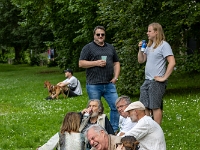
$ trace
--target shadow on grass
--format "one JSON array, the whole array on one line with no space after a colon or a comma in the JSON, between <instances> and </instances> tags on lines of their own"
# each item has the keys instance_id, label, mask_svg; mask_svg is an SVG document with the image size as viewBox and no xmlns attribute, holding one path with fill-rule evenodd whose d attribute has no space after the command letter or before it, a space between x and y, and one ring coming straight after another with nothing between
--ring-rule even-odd
<instances>
[{"instance_id":1,"label":"shadow on grass","mask_svg":"<svg viewBox=\"0 0 200 150\"><path fill-rule=\"evenodd\" d=\"M173 88L168 89L167 87L165 94L164 93L164 97L168 96L166 97L170 97L175 95L179 96L177 95L183 96L192 95L196 95L200 93L200 86L194 86L196 87L192 86L194 87L185 87L177 88L171 89ZM141 93L137 93L132 96L130 97L135 100L139 100L140 94Z\"/></svg>"},{"instance_id":2,"label":"shadow on grass","mask_svg":"<svg viewBox=\"0 0 200 150\"><path fill-rule=\"evenodd\" d=\"M45 71L41 71L37 73L40 74L46 74L57 73L61 71L50 70L47 70Z\"/></svg>"},{"instance_id":3,"label":"shadow on grass","mask_svg":"<svg viewBox=\"0 0 200 150\"><path fill-rule=\"evenodd\" d=\"M165 93L165 95L169 96L172 95L178 95L185 96L189 94L191 94L195 95L200 93L200 86L195 86L197 87L185 87L184 89L184 87L173 89L167 89Z\"/></svg>"}]
</instances>

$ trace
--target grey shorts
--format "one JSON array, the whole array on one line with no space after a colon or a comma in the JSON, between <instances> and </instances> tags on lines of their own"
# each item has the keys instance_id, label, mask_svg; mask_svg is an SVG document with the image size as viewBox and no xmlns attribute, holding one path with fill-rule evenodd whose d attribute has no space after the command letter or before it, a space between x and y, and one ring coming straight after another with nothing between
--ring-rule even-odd
<instances>
[{"instance_id":1,"label":"grey shorts","mask_svg":"<svg viewBox=\"0 0 200 150\"><path fill-rule=\"evenodd\" d=\"M140 100L144 105L146 108L151 109L156 109L160 108L162 109L163 102L162 99L166 89L167 83L167 81L163 82L159 82L154 80L145 80L143 84L140 88Z\"/></svg>"}]
</instances>

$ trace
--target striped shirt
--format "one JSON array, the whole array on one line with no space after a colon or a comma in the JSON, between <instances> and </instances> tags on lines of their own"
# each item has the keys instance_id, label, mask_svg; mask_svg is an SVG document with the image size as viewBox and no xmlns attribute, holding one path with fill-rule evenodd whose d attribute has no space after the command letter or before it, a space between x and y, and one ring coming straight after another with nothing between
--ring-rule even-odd
<instances>
[{"instance_id":1,"label":"striped shirt","mask_svg":"<svg viewBox=\"0 0 200 150\"><path fill-rule=\"evenodd\" d=\"M114 70L114 63L119 61L117 54L114 47L111 44L105 43L104 46L100 46L95 43L96 42L92 42L84 46L81 52L79 60L93 61L100 60L101 60L101 56L107 56L106 62L106 66L104 67L97 67L99 66L88 68L86 70L86 83L89 84L101 84L110 83L111 79L113 78Z\"/></svg>"}]
</instances>

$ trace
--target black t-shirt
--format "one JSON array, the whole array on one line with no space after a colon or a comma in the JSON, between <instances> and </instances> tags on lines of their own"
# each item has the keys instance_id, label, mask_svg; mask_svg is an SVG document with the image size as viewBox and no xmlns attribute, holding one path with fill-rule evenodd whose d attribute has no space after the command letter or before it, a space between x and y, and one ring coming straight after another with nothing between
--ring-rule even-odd
<instances>
[{"instance_id":1,"label":"black t-shirt","mask_svg":"<svg viewBox=\"0 0 200 150\"><path fill-rule=\"evenodd\" d=\"M84 46L81 52L79 60L83 60L92 61L101 60L101 56L107 56L106 62L106 66L104 67L97 67L99 66L88 68L86 70L86 83L89 84L96 84L105 83L109 83L113 77L114 71L114 63L119 61L117 54L114 47L111 44L105 43L104 46L100 46L95 43L96 42L92 42Z\"/></svg>"}]
</instances>

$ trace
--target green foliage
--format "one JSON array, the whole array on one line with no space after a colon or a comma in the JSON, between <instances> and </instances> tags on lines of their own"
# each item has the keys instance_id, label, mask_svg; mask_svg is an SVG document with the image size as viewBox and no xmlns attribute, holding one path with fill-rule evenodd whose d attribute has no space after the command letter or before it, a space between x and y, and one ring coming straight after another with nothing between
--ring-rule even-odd
<instances>
[{"instance_id":1,"label":"green foliage","mask_svg":"<svg viewBox=\"0 0 200 150\"><path fill-rule=\"evenodd\" d=\"M178 59L177 62L177 71L180 73L185 72L187 73L192 72L196 72L200 73L200 53L199 53L196 51L195 50L193 54L185 55Z\"/></svg>"},{"instance_id":2,"label":"green foliage","mask_svg":"<svg viewBox=\"0 0 200 150\"><path fill-rule=\"evenodd\" d=\"M40 59L39 55L35 55L33 56L32 56L30 60L31 60L30 65L32 66L36 65L39 66L40 64Z\"/></svg>"},{"instance_id":3,"label":"green foliage","mask_svg":"<svg viewBox=\"0 0 200 150\"><path fill-rule=\"evenodd\" d=\"M59 8L54 15L57 19L56 23L52 18L54 34L56 37L54 44L56 47L58 51L58 63L61 68L65 68L69 67L75 69L75 70L79 70L78 65L78 63L80 52L83 46L87 43L92 40L92 31L94 27L95 23L96 14L93 12L97 9L95 3L97 2L94 2L90 0L79 0L75 1L67 1L64 3L59 5Z\"/></svg>"},{"instance_id":4,"label":"green foliage","mask_svg":"<svg viewBox=\"0 0 200 150\"><path fill-rule=\"evenodd\" d=\"M54 0L47 0L43 1L39 0L0 0L1 7L0 8L0 46L14 47L15 51L15 62L26 62L22 52L32 48L37 54L46 51L48 46L54 47L56 50L56 62L60 68L65 68L69 67L75 70L81 70L78 66L78 62L81 49L84 45L93 40L93 28L97 25L103 25L107 28L106 37L106 41L113 44L115 46L120 58L121 68L122 66L118 89L119 93L126 93L131 95L139 92L139 87L144 78L144 65L137 64L137 46L139 41L143 39L147 39L146 33L148 24L155 22L159 22L163 27L165 34L167 40L171 45L176 58L187 49L187 41L192 37L197 41L198 45L197 49L199 50L200 37L198 36L200 33L199 27L200 13L200 5L199 1L183 0L161 0L156 1L148 0L120 0L116 1L100 0L95 1L91 0ZM199 70L198 66L192 60L197 59L183 56L176 62L181 61L186 62L184 69L188 71Z\"/></svg>"},{"instance_id":5,"label":"green foliage","mask_svg":"<svg viewBox=\"0 0 200 150\"><path fill-rule=\"evenodd\" d=\"M30 62L30 66L36 66L34 65L39 66L47 66L47 57L44 56L40 54L36 54L32 56L31 55ZM49 67L56 66L55 63L56 62L51 62L50 60L50 63L48 65Z\"/></svg>"},{"instance_id":6,"label":"green foliage","mask_svg":"<svg viewBox=\"0 0 200 150\"><path fill-rule=\"evenodd\" d=\"M45 1L33 0L26 1L12 0L15 4L21 8L21 15L27 18L20 23L28 29L31 36L30 41L30 46L38 45L39 41L40 41L46 44L51 44L47 46L51 46L56 48L58 64L62 68L69 66L74 69L78 70L78 61L81 49L87 43L92 40L92 31L96 23L96 15L95 11L98 9L97 5L98 1L86 0L79 0L75 1L67 0L66 1L60 0L53 1L49 0ZM45 38L41 39L40 36L35 33L33 29L35 28L38 33L46 33L42 27L43 30L38 30L39 26L46 27L47 29L51 29L55 40L50 39L45 41ZM48 33L44 35L49 35Z\"/></svg>"},{"instance_id":7,"label":"green foliage","mask_svg":"<svg viewBox=\"0 0 200 150\"><path fill-rule=\"evenodd\" d=\"M54 61L50 61L47 65L49 67L54 67L58 66L57 61L55 59Z\"/></svg>"},{"instance_id":8,"label":"green foliage","mask_svg":"<svg viewBox=\"0 0 200 150\"><path fill-rule=\"evenodd\" d=\"M139 41L146 38L145 31L150 20L143 19L143 17L147 18L151 14L150 11L154 11L154 9L149 10L148 9L149 13L145 13L147 12L146 8L146 4L142 1L110 1L102 0L99 5L100 9L99 14L99 20L103 22L103 24L107 24L107 32L114 32L113 39L113 43L116 48L120 58L121 68L120 79L117 85L118 90L121 94L125 93L131 95L138 93L139 89L144 78L144 66L139 64L137 60L138 47L137 46ZM147 7L151 7L152 3Z\"/></svg>"},{"instance_id":9,"label":"green foliage","mask_svg":"<svg viewBox=\"0 0 200 150\"><path fill-rule=\"evenodd\" d=\"M0 45L2 46L9 47L13 47L15 51L15 63L20 63L22 55L21 57L22 52L25 48L27 44L27 36L26 31L23 27L18 24L19 21L23 19L23 17L19 15L21 11L20 10L19 8L12 4L10 0L1 0L0 14Z\"/></svg>"},{"instance_id":10,"label":"green foliage","mask_svg":"<svg viewBox=\"0 0 200 150\"><path fill-rule=\"evenodd\" d=\"M174 54L179 56L181 52L184 53L181 49L186 49L186 43L188 38L193 37L200 41L198 36L196 36L195 32L199 33L199 28L195 25L199 24L200 10L199 3L196 3L196 1L187 0L181 1L173 1L169 0L161 1L144 0L124 1L123 0L117 1L113 1L101 0L99 4L98 19L101 22L106 25L108 32L113 32L113 43L115 46L119 55L122 68L120 75L120 81L118 84L118 91L121 93L126 93L130 94L137 93L141 84L144 79L144 75L142 74L144 71L144 65L138 65L137 58L138 49L137 45L140 40L144 39L148 40L146 34L148 25L153 22L159 22L163 27L167 41L169 42L173 49ZM180 59L181 61L184 57Z\"/></svg>"}]
</instances>

